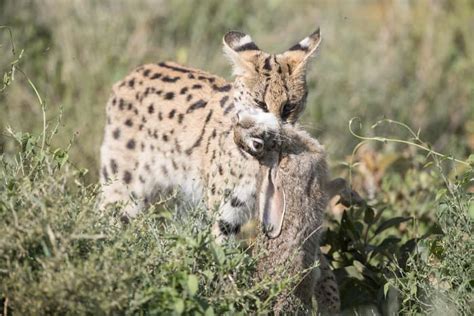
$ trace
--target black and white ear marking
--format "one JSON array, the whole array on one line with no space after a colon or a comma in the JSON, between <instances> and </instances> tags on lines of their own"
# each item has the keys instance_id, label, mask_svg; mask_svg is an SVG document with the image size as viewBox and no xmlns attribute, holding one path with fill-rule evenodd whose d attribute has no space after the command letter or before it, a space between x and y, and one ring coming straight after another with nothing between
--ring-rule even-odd
<instances>
[{"instance_id":1,"label":"black and white ear marking","mask_svg":"<svg viewBox=\"0 0 474 316\"><path fill-rule=\"evenodd\" d=\"M241 32L235 31L229 31L224 37L223 42L224 40L224 45L226 45L230 48L236 52L239 52L253 50L259 50L259 49L250 36Z\"/></svg>"},{"instance_id":2,"label":"black and white ear marking","mask_svg":"<svg viewBox=\"0 0 474 316\"><path fill-rule=\"evenodd\" d=\"M317 30L307 37L302 40L298 43L290 48L289 47L289 51L302 51L307 54L311 54L316 50L319 45L321 41L320 31L319 27Z\"/></svg>"},{"instance_id":3,"label":"black and white ear marking","mask_svg":"<svg viewBox=\"0 0 474 316\"><path fill-rule=\"evenodd\" d=\"M248 72L253 71L256 57L260 52L260 50L249 35L236 31L230 31L224 36L223 41L224 51L226 55L230 60L233 65L233 71L235 75L242 75Z\"/></svg>"},{"instance_id":4,"label":"black and white ear marking","mask_svg":"<svg viewBox=\"0 0 474 316\"><path fill-rule=\"evenodd\" d=\"M307 37L302 40L298 43L288 49L283 55L288 61L292 68L296 70L306 68L300 66L305 66L308 59L315 54L321 42L321 34L319 28Z\"/></svg>"}]
</instances>

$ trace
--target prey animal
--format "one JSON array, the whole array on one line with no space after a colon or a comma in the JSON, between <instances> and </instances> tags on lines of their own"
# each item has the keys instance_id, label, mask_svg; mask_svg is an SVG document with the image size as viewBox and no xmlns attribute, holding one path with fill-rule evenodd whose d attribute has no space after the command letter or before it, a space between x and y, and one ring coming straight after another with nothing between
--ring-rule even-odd
<instances>
[{"instance_id":1,"label":"prey animal","mask_svg":"<svg viewBox=\"0 0 474 316\"><path fill-rule=\"evenodd\" d=\"M264 233L259 235L256 252L263 248L265 255L259 260L257 275L260 279L267 277L278 278L280 274L289 275L304 274L294 292L281 294L276 303L274 311L280 313L301 310L309 311L312 307L312 298L316 299L319 313L334 315L340 311L340 300L336 279L320 249L320 237L323 231L322 227L325 209L329 198L337 194L341 195L348 191L346 182L339 178L329 182L325 150L321 144L298 127L288 124L283 126L278 139L264 141L265 131L252 121L241 120L236 126L234 132L236 143L260 161L260 167L257 188L257 205L259 216ZM250 145L256 139L262 139L263 145L256 150ZM299 299L300 305L295 305L291 297Z\"/></svg>"}]
</instances>

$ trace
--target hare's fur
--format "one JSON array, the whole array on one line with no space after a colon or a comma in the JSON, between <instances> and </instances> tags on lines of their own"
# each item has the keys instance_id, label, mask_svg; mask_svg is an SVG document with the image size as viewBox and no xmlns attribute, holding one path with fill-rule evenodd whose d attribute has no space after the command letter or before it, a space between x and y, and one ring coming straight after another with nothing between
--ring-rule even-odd
<instances>
[{"instance_id":1,"label":"hare's fur","mask_svg":"<svg viewBox=\"0 0 474 316\"><path fill-rule=\"evenodd\" d=\"M263 247L265 255L259 261L257 275L262 278L279 274L294 275L304 271L304 276L293 292L278 298L275 308L275 312L286 312L299 309L292 305L291 296L295 296L304 306L305 310L311 310L313 298L317 301L319 313L338 314L340 307L339 294L336 279L320 249L320 241L324 212L330 195L337 194L339 182L336 183L336 188L332 187L334 183L329 182L325 151L318 141L310 137L310 135L294 126L288 125L283 128L280 150L280 159L279 168L281 183L285 193L286 207L281 234L276 238L270 239L262 234L258 237L257 247ZM262 165L257 188L260 189L265 169ZM264 160L266 154L271 155L273 151L269 150L264 152L260 160Z\"/></svg>"}]
</instances>

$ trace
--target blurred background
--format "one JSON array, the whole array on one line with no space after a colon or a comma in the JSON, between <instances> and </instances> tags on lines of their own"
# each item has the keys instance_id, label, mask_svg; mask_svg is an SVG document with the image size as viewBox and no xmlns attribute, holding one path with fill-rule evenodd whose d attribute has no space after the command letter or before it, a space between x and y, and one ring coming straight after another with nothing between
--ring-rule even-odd
<instances>
[{"instance_id":1,"label":"blurred background","mask_svg":"<svg viewBox=\"0 0 474 316\"><path fill-rule=\"evenodd\" d=\"M269 52L282 52L312 32L318 26L322 27L323 45L308 71L309 95L304 125L326 146L333 164L346 160L358 140L349 133L348 122L353 116L362 118L364 133L376 121L386 117L407 123L437 150L460 157L467 157L474 147L474 2L469 0L395 1L386 0L336 1L288 1L278 0L258 1L114 0L94 1L72 0L68 1L54 0L33 1L23 0L0 0L0 25L11 26L17 55L24 49L20 67L36 85L46 103L48 121L52 126L63 110L60 133L55 139L64 146L74 137L70 155L75 164L89 169L89 180L97 180L99 152L104 122L105 105L111 86L138 65L163 60L173 60L212 72L231 80L230 68L222 53L221 40L226 31L234 29L249 33L260 47ZM16 83L0 95L0 131L8 125L20 131L42 131L42 113L33 91L22 76L17 72ZM5 72L13 59L8 31L0 32L0 67ZM8 139L3 133L0 137L0 153L9 151ZM386 128L375 132L390 136L393 130ZM408 135L394 131L395 135L403 138ZM384 147L385 151L396 150L389 145Z\"/></svg>"},{"instance_id":2,"label":"blurred background","mask_svg":"<svg viewBox=\"0 0 474 316\"><path fill-rule=\"evenodd\" d=\"M367 203L347 208L333 205L327 217L328 227L322 245L338 280L343 309L369 305L389 316L399 307L400 314L472 315L474 301L472 294L473 260L465 254L472 253L474 209L474 156L468 157L474 150L474 0L377 1L373 0L226 1L156 0L0 0L0 68L4 76L0 88L0 204L5 242L24 240L24 244L10 246L12 255L5 260L23 265L22 248L30 249L28 259L38 255L36 243L47 239L43 224L53 219L58 230L69 236L68 230L60 227L96 227L88 222L71 222L68 213L95 222L98 215L91 210L97 193L99 151L105 120L105 107L112 85L140 64L172 60L215 73L231 80L230 67L222 53L221 38L228 30L239 30L250 34L261 49L275 53L282 52L321 26L323 43L308 72L309 97L302 125L326 146L333 175L348 178ZM52 306L61 301L56 293L63 294L62 287L33 278L31 271L44 271L25 265L18 278L5 279L3 283L21 290L9 293L18 306ZM91 263L92 270L102 277L111 274L107 286L80 287L89 283L88 277L70 273L65 265L65 280L74 280L78 299L65 298L63 304L84 303L83 294L104 305L109 301L95 297L115 288L116 272L96 270L97 264ZM395 138L429 147L444 154L436 157L414 147L394 142L368 142L352 156L354 148L361 140L350 133L349 122L354 117L360 118L352 127L361 135ZM59 129L45 149L40 145L44 113L28 77L46 105L47 138L60 120ZM141 277L134 276L132 285L119 284L126 289L136 289L135 280L142 280L147 298L149 292L146 274ZM83 267L82 249L77 256L73 246L65 257L75 259L79 272ZM413 134L393 123L374 124L385 118L407 123L413 130ZM28 234L18 233L12 219L33 227ZM160 267L164 281L172 273L182 273L173 266L172 272ZM34 295L49 290L51 301ZM110 262L98 246L97 257ZM119 310L127 310L129 301L126 297ZM456 163L446 161L451 155L463 161ZM18 68L11 82L12 63ZM56 266L51 264L49 272L56 275ZM67 161L72 161L74 172L70 173ZM368 315L368 310L358 310L357 315ZM149 247L154 255L164 253ZM193 252L186 253L194 263ZM44 205L49 205L49 212L43 212ZM21 214L20 220L9 212ZM134 268L138 265L131 260L129 265ZM120 249L117 257L122 265Z\"/></svg>"}]
</instances>

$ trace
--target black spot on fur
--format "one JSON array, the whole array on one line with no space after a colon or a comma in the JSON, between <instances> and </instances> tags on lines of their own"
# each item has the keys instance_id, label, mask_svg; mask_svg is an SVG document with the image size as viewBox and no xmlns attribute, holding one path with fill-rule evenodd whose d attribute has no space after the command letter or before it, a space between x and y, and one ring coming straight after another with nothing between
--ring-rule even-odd
<instances>
[{"instance_id":1,"label":"black spot on fur","mask_svg":"<svg viewBox=\"0 0 474 316\"><path fill-rule=\"evenodd\" d=\"M270 65L270 60L271 56L269 56L264 60L264 64L263 69L270 71L272 70L271 63Z\"/></svg>"},{"instance_id":2,"label":"black spot on fur","mask_svg":"<svg viewBox=\"0 0 474 316\"><path fill-rule=\"evenodd\" d=\"M174 92L168 92L164 95L164 99L167 100L172 100L174 97Z\"/></svg>"},{"instance_id":3,"label":"black spot on fur","mask_svg":"<svg viewBox=\"0 0 474 316\"><path fill-rule=\"evenodd\" d=\"M193 96L192 94L189 94L186 99L186 101L189 101L187 102L192 101L190 100L194 97Z\"/></svg>"},{"instance_id":4,"label":"black spot on fur","mask_svg":"<svg viewBox=\"0 0 474 316\"><path fill-rule=\"evenodd\" d=\"M117 160L111 159L110 161L110 165L112 173L115 174L117 173L118 169L118 165L116 161Z\"/></svg>"},{"instance_id":5,"label":"black spot on fur","mask_svg":"<svg viewBox=\"0 0 474 316\"><path fill-rule=\"evenodd\" d=\"M206 80L211 83L214 83L215 82L215 78L204 76L201 75L196 78L199 80Z\"/></svg>"},{"instance_id":6,"label":"black spot on fur","mask_svg":"<svg viewBox=\"0 0 474 316\"><path fill-rule=\"evenodd\" d=\"M240 229L240 225L238 225L232 224L224 220L219 220L218 222L218 226L221 233L226 236L239 233Z\"/></svg>"},{"instance_id":7,"label":"black spot on fur","mask_svg":"<svg viewBox=\"0 0 474 316\"><path fill-rule=\"evenodd\" d=\"M223 175L223 169L222 165L219 164L218 167L218 171L221 176Z\"/></svg>"},{"instance_id":8,"label":"black spot on fur","mask_svg":"<svg viewBox=\"0 0 474 316\"><path fill-rule=\"evenodd\" d=\"M164 82L167 82L174 83L180 79L180 77L179 76L175 77L172 77L166 76L160 79Z\"/></svg>"},{"instance_id":9,"label":"black spot on fur","mask_svg":"<svg viewBox=\"0 0 474 316\"><path fill-rule=\"evenodd\" d=\"M146 77L148 77L151 71L150 69L146 69L145 71L144 69L143 75Z\"/></svg>"},{"instance_id":10,"label":"black spot on fur","mask_svg":"<svg viewBox=\"0 0 474 316\"><path fill-rule=\"evenodd\" d=\"M160 120L161 122L163 118L162 113L163 112L159 112L158 115L159 122Z\"/></svg>"},{"instance_id":11,"label":"black spot on fur","mask_svg":"<svg viewBox=\"0 0 474 316\"><path fill-rule=\"evenodd\" d=\"M219 101L220 103L221 108L223 108L226 102L228 101L229 97L230 96L225 95L227 96L225 96Z\"/></svg>"},{"instance_id":12,"label":"black spot on fur","mask_svg":"<svg viewBox=\"0 0 474 316\"><path fill-rule=\"evenodd\" d=\"M188 78L191 79L195 79L195 77L192 73L188 73Z\"/></svg>"},{"instance_id":13,"label":"black spot on fur","mask_svg":"<svg viewBox=\"0 0 474 316\"><path fill-rule=\"evenodd\" d=\"M163 135L162 137L163 141L168 142L168 139L169 141L168 135L164 134Z\"/></svg>"},{"instance_id":14,"label":"black spot on fur","mask_svg":"<svg viewBox=\"0 0 474 316\"><path fill-rule=\"evenodd\" d=\"M103 171L102 169L103 173L103 176L106 181L110 180L109 179L108 172L106 166L103 166Z\"/></svg>"},{"instance_id":15,"label":"black spot on fur","mask_svg":"<svg viewBox=\"0 0 474 316\"><path fill-rule=\"evenodd\" d=\"M231 203L230 201L231 206L237 208L237 207L241 207L245 205L245 202L240 200L239 198L234 196L233 198L232 196Z\"/></svg>"},{"instance_id":16,"label":"black spot on fur","mask_svg":"<svg viewBox=\"0 0 474 316\"><path fill-rule=\"evenodd\" d=\"M131 150L135 149L136 145L136 143L134 139L130 139L127 143L126 147Z\"/></svg>"},{"instance_id":17,"label":"black spot on fur","mask_svg":"<svg viewBox=\"0 0 474 316\"><path fill-rule=\"evenodd\" d=\"M291 76L292 72L292 68L289 63L288 65L287 63L288 71L288 72Z\"/></svg>"},{"instance_id":18,"label":"black spot on fur","mask_svg":"<svg viewBox=\"0 0 474 316\"><path fill-rule=\"evenodd\" d=\"M120 136L121 132L119 128L116 128L113 132L113 137L114 139L118 139Z\"/></svg>"},{"instance_id":19,"label":"black spot on fur","mask_svg":"<svg viewBox=\"0 0 474 316\"><path fill-rule=\"evenodd\" d=\"M192 87L192 89L202 89L202 85L200 84L194 84Z\"/></svg>"},{"instance_id":20,"label":"black spot on fur","mask_svg":"<svg viewBox=\"0 0 474 316\"><path fill-rule=\"evenodd\" d=\"M148 112L149 114L153 114L154 112L154 105L152 102L148 107Z\"/></svg>"},{"instance_id":21,"label":"black spot on fur","mask_svg":"<svg viewBox=\"0 0 474 316\"><path fill-rule=\"evenodd\" d=\"M115 106L117 101L116 100L115 96L112 100L112 105Z\"/></svg>"},{"instance_id":22,"label":"black spot on fur","mask_svg":"<svg viewBox=\"0 0 474 316\"><path fill-rule=\"evenodd\" d=\"M304 47L302 46L298 43L299 44L296 44L289 49L291 51L300 50L306 52L308 51L308 47Z\"/></svg>"},{"instance_id":23,"label":"black spot on fur","mask_svg":"<svg viewBox=\"0 0 474 316\"><path fill-rule=\"evenodd\" d=\"M178 116L178 123L181 124L184 118L184 114L180 113Z\"/></svg>"},{"instance_id":24,"label":"black spot on fur","mask_svg":"<svg viewBox=\"0 0 474 316\"><path fill-rule=\"evenodd\" d=\"M214 111L210 110L206 118L200 134L198 138L190 148L186 149L186 151L185 151L187 155L191 155L193 149L200 146L205 132L206 126L210 120Z\"/></svg>"},{"instance_id":25,"label":"black spot on fur","mask_svg":"<svg viewBox=\"0 0 474 316\"><path fill-rule=\"evenodd\" d=\"M120 99L119 102L119 109L122 110L124 109L125 105L125 101L122 99Z\"/></svg>"},{"instance_id":26,"label":"black spot on fur","mask_svg":"<svg viewBox=\"0 0 474 316\"><path fill-rule=\"evenodd\" d=\"M180 94L183 95L187 93L188 89L188 87L184 87L180 90Z\"/></svg>"},{"instance_id":27,"label":"black spot on fur","mask_svg":"<svg viewBox=\"0 0 474 316\"><path fill-rule=\"evenodd\" d=\"M186 113L190 113L197 109L204 108L207 104L207 102L201 99L202 100L199 100L194 103L187 109Z\"/></svg>"},{"instance_id":28,"label":"black spot on fur","mask_svg":"<svg viewBox=\"0 0 474 316\"><path fill-rule=\"evenodd\" d=\"M230 103L224 111L224 115L226 115L231 112L234 108L234 104L232 103Z\"/></svg>"},{"instance_id":29,"label":"black spot on fur","mask_svg":"<svg viewBox=\"0 0 474 316\"><path fill-rule=\"evenodd\" d=\"M233 85L227 84L223 86L220 86L220 87L214 84L212 86L213 90L220 92L227 92L231 90L232 86Z\"/></svg>"},{"instance_id":30,"label":"black spot on fur","mask_svg":"<svg viewBox=\"0 0 474 316\"><path fill-rule=\"evenodd\" d=\"M132 79L128 81L128 83L129 87L133 88L135 84L135 79Z\"/></svg>"},{"instance_id":31,"label":"black spot on fur","mask_svg":"<svg viewBox=\"0 0 474 316\"><path fill-rule=\"evenodd\" d=\"M253 42L250 42L236 48L235 47L235 51L239 52L243 51L254 50L259 50L258 46Z\"/></svg>"},{"instance_id":32,"label":"black spot on fur","mask_svg":"<svg viewBox=\"0 0 474 316\"><path fill-rule=\"evenodd\" d=\"M168 118L171 119L173 118L176 112L175 108L174 110L173 108L169 113Z\"/></svg>"},{"instance_id":33,"label":"black spot on fur","mask_svg":"<svg viewBox=\"0 0 474 316\"><path fill-rule=\"evenodd\" d=\"M175 147L177 152L180 153L181 153L181 147L177 139L175 137Z\"/></svg>"},{"instance_id":34,"label":"black spot on fur","mask_svg":"<svg viewBox=\"0 0 474 316\"><path fill-rule=\"evenodd\" d=\"M132 176L130 172L129 171L125 171L123 175L123 180L126 184L130 184L131 180L132 180Z\"/></svg>"},{"instance_id":35,"label":"black spot on fur","mask_svg":"<svg viewBox=\"0 0 474 316\"><path fill-rule=\"evenodd\" d=\"M125 125L130 127L133 126L133 122L130 118L125 121Z\"/></svg>"},{"instance_id":36,"label":"black spot on fur","mask_svg":"<svg viewBox=\"0 0 474 316\"><path fill-rule=\"evenodd\" d=\"M178 72L187 73L191 72L191 70L175 66L169 65L168 64L164 62L160 62L158 65L165 68L171 69Z\"/></svg>"},{"instance_id":37,"label":"black spot on fur","mask_svg":"<svg viewBox=\"0 0 474 316\"><path fill-rule=\"evenodd\" d=\"M162 171L165 176L169 175L168 174L168 171L166 167L163 165L162 164L161 169Z\"/></svg>"},{"instance_id":38,"label":"black spot on fur","mask_svg":"<svg viewBox=\"0 0 474 316\"><path fill-rule=\"evenodd\" d=\"M152 80L159 79L162 75L160 73L156 73L154 74L149 78Z\"/></svg>"}]
</instances>

